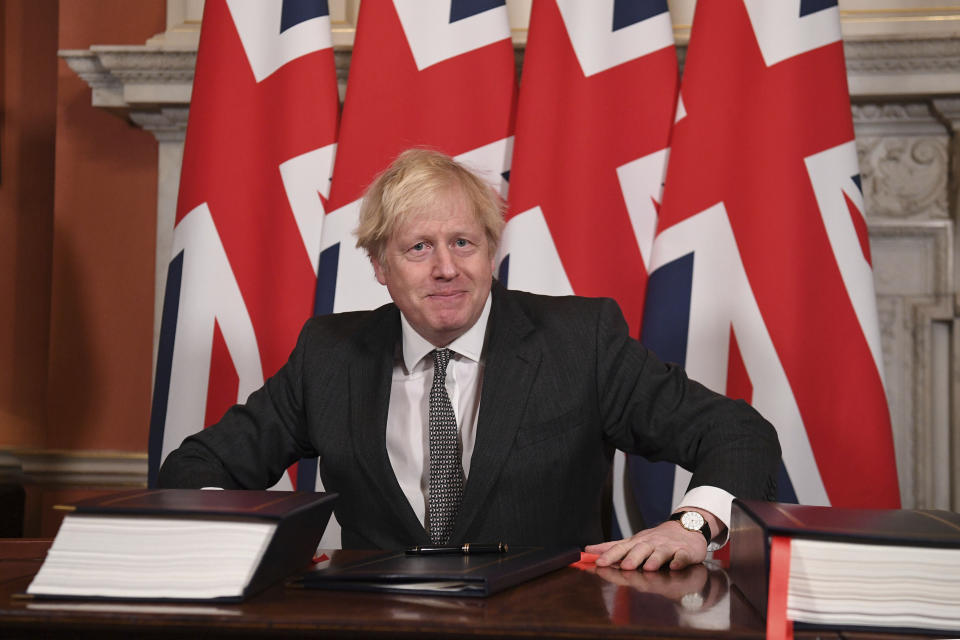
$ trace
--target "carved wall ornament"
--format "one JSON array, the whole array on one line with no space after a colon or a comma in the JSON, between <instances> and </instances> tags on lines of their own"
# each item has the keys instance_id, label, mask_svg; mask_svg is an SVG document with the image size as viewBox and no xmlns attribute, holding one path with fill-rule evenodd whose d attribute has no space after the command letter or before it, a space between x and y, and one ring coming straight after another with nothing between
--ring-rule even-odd
<instances>
[{"instance_id":1,"label":"carved wall ornament","mask_svg":"<svg viewBox=\"0 0 960 640\"><path fill-rule=\"evenodd\" d=\"M857 137L857 148L866 208L870 217L883 216L901 218L948 218L948 139L945 133L942 137Z\"/></svg>"}]
</instances>

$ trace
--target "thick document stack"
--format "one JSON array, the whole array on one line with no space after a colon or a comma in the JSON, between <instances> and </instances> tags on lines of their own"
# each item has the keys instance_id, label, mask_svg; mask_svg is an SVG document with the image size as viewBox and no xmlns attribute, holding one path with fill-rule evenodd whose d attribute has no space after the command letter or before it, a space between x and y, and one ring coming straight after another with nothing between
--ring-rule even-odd
<instances>
[{"instance_id":1,"label":"thick document stack","mask_svg":"<svg viewBox=\"0 0 960 640\"><path fill-rule=\"evenodd\" d=\"M869 630L960 633L960 513L932 510L863 510L735 500L731 521L731 576L737 588L764 615L782 617L785 600L785 619L797 623L797 628L842 627Z\"/></svg>"},{"instance_id":2,"label":"thick document stack","mask_svg":"<svg viewBox=\"0 0 960 640\"><path fill-rule=\"evenodd\" d=\"M35 597L63 597L237 601L308 566L330 517L335 494L260 491L170 490L134 490L78 502L66 516L41 568L26 592Z\"/></svg>"},{"instance_id":3,"label":"thick document stack","mask_svg":"<svg viewBox=\"0 0 960 640\"><path fill-rule=\"evenodd\" d=\"M318 568L297 576L288 582L288 586L313 589L354 590L410 594L485 597L507 588L564 567L580 559L580 550L576 548L561 549L525 548L510 548L508 552L500 553L424 555L412 555L402 551L382 554L347 565Z\"/></svg>"}]
</instances>

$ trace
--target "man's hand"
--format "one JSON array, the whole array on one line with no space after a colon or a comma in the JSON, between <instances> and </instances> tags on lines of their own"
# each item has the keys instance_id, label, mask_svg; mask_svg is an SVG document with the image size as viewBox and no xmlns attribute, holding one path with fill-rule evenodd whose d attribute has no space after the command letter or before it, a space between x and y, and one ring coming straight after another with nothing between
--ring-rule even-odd
<instances>
[{"instance_id":1,"label":"man's hand","mask_svg":"<svg viewBox=\"0 0 960 640\"><path fill-rule=\"evenodd\" d=\"M626 539L587 546L585 552L600 554L596 561L598 568L619 564L620 569L631 570L641 568L647 571L655 571L668 564L671 570L681 569L690 565L700 563L705 559L707 543L701 533L684 529L678 522L669 520L655 527L641 531ZM722 525L718 519L708 512L698 509L683 508L686 510L695 510L703 514L715 536Z\"/></svg>"}]
</instances>

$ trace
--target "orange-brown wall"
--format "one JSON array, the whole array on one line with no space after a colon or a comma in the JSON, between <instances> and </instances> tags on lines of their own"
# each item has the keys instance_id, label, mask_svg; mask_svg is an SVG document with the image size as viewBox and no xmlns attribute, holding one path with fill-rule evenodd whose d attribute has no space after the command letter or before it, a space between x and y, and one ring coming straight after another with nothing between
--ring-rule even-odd
<instances>
[{"instance_id":1,"label":"orange-brown wall","mask_svg":"<svg viewBox=\"0 0 960 640\"><path fill-rule=\"evenodd\" d=\"M56 131L57 47L57 3L25 0L8 0L0 5L0 106L0 286L0 446L11 445L38 447L44 444L46 379L48 351L54 188L54 152Z\"/></svg>"},{"instance_id":2,"label":"orange-brown wall","mask_svg":"<svg viewBox=\"0 0 960 640\"><path fill-rule=\"evenodd\" d=\"M141 44L165 28L165 0L5 0L0 4L2 129L0 133L0 381L0 448L146 451L150 401L156 202L157 145L153 137L117 116L92 106L89 86L55 56L58 49L86 49L95 44Z\"/></svg>"},{"instance_id":3,"label":"orange-brown wall","mask_svg":"<svg viewBox=\"0 0 960 640\"><path fill-rule=\"evenodd\" d=\"M108 449L146 451L151 387L157 184L157 144L152 135L105 111L91 106L91 93L85 82L62 61L58 62L57 139L55 170L53 255L51 280L50 349L47 394L47 446L71 449ZM61 0L59 16L59 49L86 49L95 44L141 44L165 28L165 2L161 0Z\"/></svg>"}]
</instances>

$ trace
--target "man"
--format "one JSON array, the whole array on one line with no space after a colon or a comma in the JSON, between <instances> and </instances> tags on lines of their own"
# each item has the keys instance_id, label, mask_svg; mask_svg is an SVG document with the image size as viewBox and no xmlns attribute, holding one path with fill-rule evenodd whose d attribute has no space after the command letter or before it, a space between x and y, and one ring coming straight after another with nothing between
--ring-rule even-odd
<instances>
[{"instance_id":1,"label":"man","mask_svg":"<svg viewBox=\"0 0 960 640\"><path fill-rule=\"evenodd\" d=\"M597 565L636 569L680 568L703 560L709 542L724 542L732 497L772 498L780 449L774 429L748 405L725 398L688 379L679 367L664 364L630 336L618 307L612 300L541 296L506 290L493 280L494 257L503 225L502 202L478 177L442 153L419 149L405 152L367 189L361 209L357 244L368 252L378 281L386 286L394 303L372 310L309 319L288 362L242 405L231 408L219 423L189 438L163 463L160 486L247 488L271 487L292 461L317 455L325 488L340 493L336 508L345 547L399 548L418 544L496 541L528 545L586 544L601 541L601 499L614 448L676 463L694 471L691 488L676 511L683 520L662 523L626 539L586 547L600 554Z\"/></svg>"}]
</instances>

